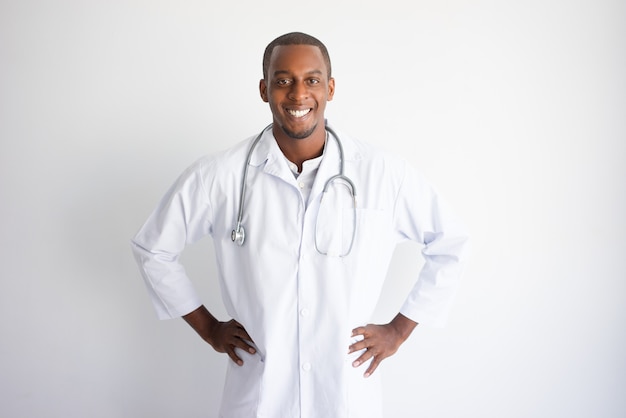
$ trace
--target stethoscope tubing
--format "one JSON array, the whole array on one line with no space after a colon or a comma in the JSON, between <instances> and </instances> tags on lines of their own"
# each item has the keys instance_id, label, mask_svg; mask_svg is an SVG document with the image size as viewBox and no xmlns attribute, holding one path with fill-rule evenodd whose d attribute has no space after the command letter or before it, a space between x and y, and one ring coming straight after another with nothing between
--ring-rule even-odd
<instances>
[{"instance_id":1,"label":"stethoscope tubing","mask_svg":"<svg viewBox=\"0 0 626 418\"><path fill-rule=\"evenodd\" d=\"M240 188L238 215L235 228L231 233L231 240L241 247L245 240L245 229L242 224L244 206L245 202L245 194L247 187L247 177L249 164L254 150L265 132L271 128L273 124L271 123L259 133L250 146L245 163ZM326 181L323 190L323 195L327 192L329 185L336 180L342 180L348 184L353 200L355 210L356 208L356 189L353 182L344 174L344 152L342 144L336 132L326 124L325 128L335 139L338 146L340 157L340 168L339 173L333 176ZM353 246L351 242L350 248ZM317 249L317 241L316 246Z\"/></svg>"},{"instance_id":2,"label":"stethoscope tubing","mask_svg":"<svg viewBox=\"0 0 626 418\"><path fill-rule=\"evenodd\" d=\"M272 122L260 132L252 143L248 152L244 166L242 179L240 187L239 205L237 221L235 229L231 232L231 240L241 246L245 239L245 231L241 225L243 216L243 212L245 200L245 195L247 178L249 163L250 163L253 151L265 132L273 126Z\"/></svg>"}]
</instances>

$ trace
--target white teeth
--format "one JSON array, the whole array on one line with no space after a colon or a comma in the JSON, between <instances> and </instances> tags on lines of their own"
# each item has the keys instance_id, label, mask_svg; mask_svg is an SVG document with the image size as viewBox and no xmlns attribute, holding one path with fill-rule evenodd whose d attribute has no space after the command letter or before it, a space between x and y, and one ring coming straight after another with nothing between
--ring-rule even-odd
<instances>
[{"instance_id":1,"label":"white teeth","mask_svg":"<svg viewBox=\"0 0 626 418\"><path fill-rule=\"evenodd\" d=\"M287 110L288 113L293 116L298 118L302 117L310 112L311 109L307 109L303 110Z\"/></svg>"}]
</instances>

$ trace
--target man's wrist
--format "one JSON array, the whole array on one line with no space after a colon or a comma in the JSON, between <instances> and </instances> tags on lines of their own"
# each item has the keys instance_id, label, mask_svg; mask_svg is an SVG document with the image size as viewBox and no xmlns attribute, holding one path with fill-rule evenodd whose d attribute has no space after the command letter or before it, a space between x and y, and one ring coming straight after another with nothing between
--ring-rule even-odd
<instances>
[{"instance_id":1,"label":"man's wrist","mask_svg":"<svg viewBox=\"0 0 626 418\"><path fill-rule=\"evenodd\" d=\"M183 319L197 332L200 337L212 346L214 345L215 338L215 334L219 321L208 311L204 305L203 305L188 314L183 316Z\"/></svg>"},{"instance_id":2,"label":"man's wrist","mask_svg":"<svg viewBox=\"0 0 626 418\"><path fill-rule=\"evenodd\" d=\"M399 312L390 323L390 324L395 330L403 342L407 339L418 324L418 323L412 320L400 313Z\"/></svg>"}]
</instances>

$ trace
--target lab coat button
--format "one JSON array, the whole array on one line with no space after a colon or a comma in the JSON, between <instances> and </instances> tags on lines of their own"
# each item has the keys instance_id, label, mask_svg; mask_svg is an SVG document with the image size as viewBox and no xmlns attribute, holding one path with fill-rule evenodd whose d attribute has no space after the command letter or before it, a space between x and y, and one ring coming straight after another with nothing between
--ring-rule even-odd
<instances>
[{"instance_id":1,"label":"lab coat button","mask_svg":"<svg viewBox=\"0 0 626 418\"><path fill-rule=\"evenodd\" d=\"M307 362L308 363L303 363L302 368L305 371L310 371L311 367L311 364Z\"/></svg>"},{"instance_id":2,"label":"lab coat button","mask_svg":"<svg viewBox=\"0 0 626 418\"><path fill-rule=\"evenodd\" d=\"M303 308L302 310L301 308L300 314L301 312L301 316L306 317L309 313L309 309L305 308Z\"/></svg>"}]
</instances>

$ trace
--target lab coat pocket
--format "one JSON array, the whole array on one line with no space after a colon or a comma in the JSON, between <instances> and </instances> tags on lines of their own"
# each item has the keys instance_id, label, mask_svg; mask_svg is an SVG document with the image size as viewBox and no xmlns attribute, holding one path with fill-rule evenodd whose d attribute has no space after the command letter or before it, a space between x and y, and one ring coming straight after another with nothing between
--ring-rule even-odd
<instances>
[{"instance_id":1,"label":"lab coat pocket","mask_svg":"<svg viewBox=\"0 0 626 418\"><path fill-rule=\"evenodd\" d=\"M357 210L357 226L355 243L351 254L346 259L350 266L351 276L354 282L352 286L352 297L354 302L352 306L352 313L358 318L369 318L371 311L378 301L380 290L384 282L388 265L394 246L390 239L390 224L387 210L365 208Z\"/></svg>"},{"instance_id":2,"label":"lab coat pocket","mask_svg":"<svg viewBox=\"0 0 626 418\"><path fill-rule=\"evenodd\" d=\"M365 236L373 234L376 235L384 231L386 215L388 211L383 209L369 208L356 208L356 214L357 224L359 229L360 239L361 239Z\"/></svg>"},{"instance_id":3,"label":"lab coat pocket","mask_svg":"<svg viewBox=\"0 0 626 418\"><path fill-rule=\"evenodd\" d=\"M356 236L354 248L359 255L359 259L368 258L374 255L373 262L380 257L382 251L388 251L389 245L389 238L391 228L387 211L379 209L360 208L356 210Z\"/></svg>"},{"instance_id":4,"label":"lab coat pocket","mask_svg":"<svg viewBox=\"0 0 626 418\"><path fill-rule=\"evenodd\" d=\"M332 257L345 257L351 252L355 237L358 219L357 218L357 212L352 203L341 201L339 204L327 196L320 206L315 227L315 247L319 253Z\"/></svg>"},{"instance_id":5,"label":"lab coat pocket","mask_svg":"<svg viewBox=\"0 0 626 418\"><path fill-rule=\"evenodd\" d=\"M238 349L237 352L238 356L243 360L244 364L239 366L229 359L228 364L220 417L237 418L245 418L256 416L261 392L264 368L264 362L260 354L250 354Z\"/></svg>"}]
</instances>

